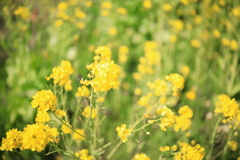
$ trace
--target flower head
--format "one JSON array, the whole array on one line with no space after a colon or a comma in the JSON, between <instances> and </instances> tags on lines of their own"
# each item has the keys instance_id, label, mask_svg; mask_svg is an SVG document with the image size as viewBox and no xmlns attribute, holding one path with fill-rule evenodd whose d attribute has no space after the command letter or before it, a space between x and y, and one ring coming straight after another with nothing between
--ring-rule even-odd
<instances>
[{"instance_id":1,"label":"flower head","mask_svg":"<svg viewBox=\"0 0 240 160\"><path fill-rule=\"evenodd\" d=\"M47 111L51 109L53 112L56 108L56 105L57 99L53 92L50 90L40 90L42 91L38 91L33 97L33 99L31 103L31 104L33 108L37 108L38 110Z\"/></svg>"},{"instance_id":2,"label":"flower head","mask_svg":"<svg viewBox=\"0 0 240 160\"><path fill-rule=\"evenodd\" d=\"M12 151L12 150L20 147L22 142L22 132L17 130L18 129L13 129L9 130L6 134L6 138L2 138L2 147L1 145L0 150Z\"/></svg>"},{"instance_id":3,"label":"flower head","mask_svg":"<svg viewBox=\"0 0 240 160\"><path fill-rule=\"evenodd\" d=\"M135 154L132 160L150 160L150 158L145 154L143 153L139 153L141 154Z\"/></svg>"},{"instance_id":4,"label":"flower head","mask_svg":"<svg viewBox=\"0 0 240 160\"><path fill-rule=\"evenodd\" d=\"M33 150L31 151L36 151L40 152L45 149L46 145L50 142L54 142L59 134L56 128L51 128L48 126L43 124L43 123L39 123L37 124L27 125L27 127L25 127L23 132L22 133L22 144L20 148L21 150L28 149Z\"/></svg>"},{"instance_id":5,"label":"flower head","mask_svg":"<svg viewBox=\"0 0 240 160\"><path fill-rule=\"evenodd\" d=\"M124 144L128 139L127 138L128 135L129 137L130 133L131 135L132 129L126 129L126 125L125 124L121 124L121 126L118 126L116 129L116 130L118 134L118 135Z\"/></svg>"}]
</instances>

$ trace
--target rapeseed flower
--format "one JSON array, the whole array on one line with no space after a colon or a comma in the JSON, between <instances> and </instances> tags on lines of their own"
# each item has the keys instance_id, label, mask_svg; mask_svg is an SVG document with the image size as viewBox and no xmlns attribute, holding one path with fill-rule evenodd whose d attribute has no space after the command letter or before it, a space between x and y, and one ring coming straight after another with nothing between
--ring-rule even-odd
<instances>
[{"instance_id":1,"label":"rapeseed flower","mask_svg":"<svg viewBox=\"0 0 240 160\"><path fill-rule=\"evenodd\" d=\"M171 74L166 76L165 79L168 81L172 82L172 87L173 95L176 96L178 95L178 91L183 89L184 87L184 82L185 82L184 78L180 75L176 73L171 73Z\"/></svg>"},{"instance_id":2,"label":"rapeseed flower","mask_svg":"<svg viewBox=\"0 0 240 160\"><path fill-rule=\"evenodd\" d=\"M133 129L126 129L126 125L125 124L121 124L121 126L118 126L116 129L118 135L123 143L124 143L128 140L127 137L128 136L132 133Z\"/></svg>"},{"instance_id":3,"label":"rapeseed flower","mask_svg":"<svg viewBox=\"0 0 240 160\"><path fill-rule=\"evenodd\" d=\"M142 4L144 8L148 9L152 8L152 1L150 0L144 0Z\"/></svg>"},{"instance_id":4,"label":"rapeseed flower","mask_svg":"<svg viewBox=\"0 0 240 160\"><path fill-rule=\"evenodd\" d=\"M30 149L30 150L40 152L44 150L46 146L49 142L54 142L59 134L59 133L56 128L50 128L49 126L45 125L42 123L36 123L38 124L27 125L27 127L25 127L23 132L22 133L22 140L20 148L21 150Z\"/></svg>"},{"instance_id":5,"label":"rapeseed flower","mask_svg":"<svg viewBox=\"0 0 240 160\"><path fill-rule=\"evenodd\" d=\"M218 114L222 114L222 115L224 119L223 118L223 123L226 123L231 121L235 118L237 117L240 112L239 106L237 102L234 98L232 100L229 96L222 94L218 96L218 101L216 103L215 113Z\"/></svg>"},{"instance_id":6,"label":"rapeseed flower","mask_svg":"<svg viewBox=\"0 0 240 160\"><path fill-rule=\"evenodd\" d=\"M63 133L68 134L72 133L72 128L71 130L72 127L69 123L64 121L64 122L61 127L61 131L62 129ZM64 124L65 123L67 124Z\"/></svg>"},{"instance_id":7,"label":"rapeseed flower","mask_svg":"<svg viewBox=\"0 0 240 160\"><path fill-rule=\"evenodd\" d=\"M93 157L89 155L89 151L87 149L83 149L79 151L74 154L77 158L78 156L80 160L93 160Z\"/></svg>"},{"instance_id":8,"label":"rapeseed flower","mask_svg":"<svg viewBox=\"0 0 240 160\"><path fill-rule=\"evenodd\" d=\"M94 90L95 93L100 91L101 92L105 92L113 88L113 89L117 89L119 87L120 83L118 79L120 71L120 67L119 66L115 64L113 60L111 60L111 52L109 48L105 46L99 46L95 51L96 56L94 58L95 61L89 65L87 65L87 68L90 72L89 78L91 78L91 80L81 80L80 83L84 85L91 85L91 86Z\"/></svg>"},{"instance_id":9,"label":"rapeseed flower","mask_svg":"<svg viewBox=\"0 0 240 160\"><path fill-rule=\"evenodd\" d=\"M85 140L85 134L84 129L75 129L75 132L73 132L73 139L76 140ZM76 134L76 132L77 132L77 133Z\"/></svg>"},{"instance_id":10,"label":"rapeseed flower","mask_svg":"<svg viewBox=\"0 0 240 160\"><path fill-rule=\"evenodd\" d=\"M90 93L89 89L85 86L84 85L80 87L78 87L78 91L77 92L75 95L75 97L89 97Z\"/></svg>"},{"instance_id":11,"label":"rapeseed flower","mask_svg":"<svg viewBox=\"0 0 240 160\"><path fill-rule=\"evenodd\" d=\"M172 159L177 160L194 160L192 159L197 160L201 160L203 159L205 155L204 150L205 149L198 144L192 145L191 145L187 143L183 142L179 142L179 151L175 153L174 154L174 158Z\"/></svg>"},{"instance_id":12,"label":"rapeseed flower","mask_svg":"<svg viewBox=\"0 0 240 160\"><path fill-rule=\"evenodd\" d=\"M233 141L228 141L227 144L231 149L232 151L236 151L236 150L238 147L238 142L231 140Z\"/></svg>"},{"instance_id":13,"label":"rapeseed flower","mask_svg":"<svg viewBox=\"0 0 240 160\"><path fill-rule=\"evenodd\" d=\"M35 122L40 123L44 123L50 121L50 117L47 111L39 110L37 113L35 120Z\"/></svg>"},{"instance_id":14,"label":"rapeseed flower","mask_svg":"<svg viewBox=\"0 0 240 160\"><path fill-rule=\"evenodd\" d=\"M31 103L31 104L33 108L37 108L40 111L47 111L51 109L53 111L57 110L56 109L56 105L57 99L53 92L50 90L40 90L42 91L38 91L33 97L33 99Z\"/></svg>"},{"instance_id":15,"label":"rapeseed flower","mask_svg":"<svg viewBox=\"0 0 240 160\"><path fill-rule=\"evenodd\" d=\"M90 117L93 119L96 118L97 114L96 110L95 109L88 106L86 107L85 107L83 112L82 113L83 116L87 118L91 118Z\"/></svg>"},{"instance_id":16,"label":"rapeseed flower","mask_svg":"<svg viewBox=\"0 0 240 160\"><path fill-rule=\"evenodd\" d=\"M150 159L147 155L143 153L138 153L140 154L135 154L132 160L150 160Z\"/></svg>"},{"instance_id":17,"label":"rapeseed flower","mask_svg":"<svg viewBox=\"0 0 240 160\"><path fill-rule=\"evenodd\" d=\"M172 127L176 120L176 118L174 114L170 109L165 106L163 108L157 109L156 113L160 115L161 115L161 121L159 125L162 130L165 131L166 131L167 126L168 127Z\"/></svg>"},{"instance_id":18,"label":"rapeseed flower","mask_svg":"<svg viewBox=\"0 0 240 160\"><path fill-rule=\"evenodd\" d=\"M59 117L65 117L66 116L66 112L63 110L57 109L55 112L55 114Z\"/></svg>"},{"instance_id":19,"label":"rapeseed flower","mask_svg":"<svg viewBox=\"0 0 240 160\"><path fill-rule=\"evenodd\" d=\"M49 77L46 77L46 80L49 81L50 79L54 79L54 84L59 84L61 86L66 85L64 84L68 83L68 85L71 85L67 82L69 82L69 79L70 75L74 73L74 70L70 62L65 60L61 61L61 66L55 67L52 69L52 72Z\"/></svg>"},{"instance_id":20,"label":"rapeseed flower","mask_svg":"<svg viewBox=\"0 0 240 160\"><path fill-rule=\"evenodd\" d=\"M178 132L180 130L184 131L189 129L191 125L191 119L193 116L193 111L186 105L182 107L178 110L178 112L179 116L175 116L176 118L176 123L174 124L174 128L175 132Z\"/></svg>"},{"instance_id":21,"label":"rapeseed flower","mask_svg":"<svg viewBox=\"0 0 240 160\"><path fill-rule=\"evenodd\" d=\"M23 19L26 20L30 18L30 13L28 8L26 7L20 6L15 10L14 11L14 15L19 16Z\"/></svg>"},{"instance_id":22,"label":"rapeseed flower","mask_svg":"<svg viewBox=\"0 0 240 160\"><path fill-rule=\"evenodd\" d=\"M6 134L6 138L2 138L2 145L0 146L0 150L3 151L3 150L8 151L13 151L11 150L16 149L20 147L22 143L22 132L17 130L18 129L13 129L9 130Z\"/></svg>"}]
</instances>

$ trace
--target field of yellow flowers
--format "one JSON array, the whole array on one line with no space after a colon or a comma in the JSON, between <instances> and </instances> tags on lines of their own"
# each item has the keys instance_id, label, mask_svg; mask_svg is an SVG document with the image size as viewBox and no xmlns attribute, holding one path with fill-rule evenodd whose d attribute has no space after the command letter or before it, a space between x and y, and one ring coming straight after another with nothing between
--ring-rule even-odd
<instances>
[{"instance_id":1,"label":"field of yellow flowers","mask_svg":"<svg viewBox=\"0 0 240 160\"><path fill-rule=\"evenodd\" d=\"M52 1L44 0L0 0L0 105L0 159L5 160L139 160L240 160L240 105L240 0L174 0L170 1L152 0L56 0Z\"/></svg>"}]
</instances>

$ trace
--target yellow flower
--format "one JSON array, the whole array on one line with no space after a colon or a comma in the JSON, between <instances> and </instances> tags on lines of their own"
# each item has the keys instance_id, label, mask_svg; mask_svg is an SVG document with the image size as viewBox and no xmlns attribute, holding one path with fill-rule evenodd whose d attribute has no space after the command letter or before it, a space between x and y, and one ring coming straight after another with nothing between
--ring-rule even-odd
<instances>
[{"instance_id":1,"label":"yellow flower","mask_svg":"<svg viewBox=\"0 0 240 160\"><path fill-rule=\"evenodd\" d=\"M73 138L74 140L85 140L85 133L84 133L84 129L76 129L75 131L76 131L76 132L73 132ZM78 132L76 133L76 132Z\"/></svg>"},{"instance_id":2,"label":"yellow flower","mask_svg":"<svg viewBox=\"0 0 240 160\"><path fill-rule=\"evenodd\" d=\"M158 96L165 95L167 91L167 82L163 80L159 79L156 79L158 80L154 80L156 81L152 83L150 82L148 82L147 85L153 90L155 95Z\"/></svg>"},{"instance_id":3,"label":"yellow flower","mask_svg":"<svg viewBox=\"0 0 240 160\"><path fill-rule=\"evenodd\" d=\"M54 142L59 134L56 128L51 128L48 126L43 124L43 123L39 123L37 124L27 125L27 127L25 127L23 132L22 133L22 144L20 148L21 150L30 149L30 150L40 152L45 149L46 145L50 142Z\"/></svg>"},{"instance_id":4,"label":"yellow flower","mask_svg":"<svg viewBox=\"0 0 240 160\"><path fill-rule=\"evenodd\" d=\"M121 7L120 6L117 10L118 13L124 15L128 14L127 13L127 10L125 8Z\"/></svg>"},{"instance_id":5,"label":"yellow flower","mask_svg":"<svg viewBox=\"0 0 240 160\"><path fill-rule=\"evenodd\" d=\"M147 106L149 103L150 98L147 96L143 96L139 99L138 104L141 106Z\"/></svg>"},{"instance_id":6,"label":"yellow flower","mask_svg":"<svg viewBox=\"0 0 240 160\"><path fill-rule=\"evenodd\" d=\"M66 92L67 91L71 91L73 89L71 83L72 85L72 82L69 78L68 80L65 84L64 87Z\"/></svg>"},{"instance_id":7,"label":"yellow flower","mask_svg":"<svg viewBox=\"0 0 240 160\"><path fill-rule=\"evenodd\" d=\"M91 156L89 156L89 151L87 149L83 149L79 151L74 154L77 158L78 156L80 160L93 160L93 157Z\"/></svg>"},{"instance_id":8,"label":"yellow flower","mask_svg":"<svg viewBox=\"0 0 240 160\"><path fill-rule=\"evenodd\" d=\"M187 0L179 0L181 3L185 5L185 6L189 4L189 1Z\"/></svg>"},{"instance_id":9,"label":"yellow flower","mask_svg":"<svg viewBox=\"0 0 240 160\"><path fill-rule=\"evenodd\" d=\"M104 1L101 5L101 8L107 9L111 9L112 7L112 3L108 1Z\"/></svg>"},{"instance_id":10,"label":"yellow flower","mask_svg":"<svg viewBox=\"0 0 240 160\"><path fill-rule=\"evenodd\" d=\"M101 92L105 92L113 88L114 89L118 89L120 83L118 79L120 71L120 67L119 66L115 64L113 60L111 60L111 52L109 48L105 46L99 46L95 51L96 56L94 57L95 61L89 65L87 65L87 69L91 72L90 73L91 80L81 80L80 83L86 85L91 85L91 86L94 90L95 93L99 91Z\"/></svg>"},{"instance_id":11,"label":"yellow flower","mask_svg":"<svg viewBox=\"0 0 240 160\"><path fill-rule=\"evenodd\" d=\"M222 114L225 119L223 119L223 123L226 123L231 121L235 118L237 117L240 112L239 106L236 100L234 99L230 99L230 97L226 95L223 94L218 96L218 101L216 103L215 113L218 114Z\"/></svg>"},{"instance_id":12,"label":"yellow flower","mask_svg":"<svg viewBox=\"0 0 240 160\"><path fill-rule=\"evenodd\" d=\"M96 110L94 108L90 109L92 108L88 106L86 108L85 106L83 113L82 111L82 115L86 117L86 118L90 118L91 116L92 119L96 118L97 114Z\"/></svg>"},{"instance_id":13,"label":"yellow flower","mask_svg":"<svg viewBox=\"0 0 240 160\"><path fill-rule=\"evenodd\" d=\"M164 78L167 79L165 80L172 82L172 87L173 95L176 96L178 95L178 90L182 90L184 87L184 82L185 82L184 78L180 75L176 73L172 73Z\"/></svg>"},{"instance_id":14,"label":"yellow flower","mask_svg":"<svg viewBox=\"0 0 240 160\"><path fill-rule=\"evenodd\" d=\"M184 25L183 21L182 21L178 19L179 20L170 20L169 23L171 27L172 27L174 32L177 33L178 33L183 30L184 26Z\"/></svg>"},{"instance_id":15,"label":"yellow flower","mask_svg":"<svg viewBox=\"0 0 240 160\"><path fill-rule=\"evenodd\" d=\"M1 151L5 150L6 151L13 151L11 150L16 149L20 147L22 143L22 132L17 130L18 129L13 129L9 130L6 134L6 138L2 138L2 144L0 148Z\"/></svg>"},{"instance_id":16,"label":"yellow flower","mask_svg":"<svg viewBox=\"0 0 240 160\"><path fill-rule=\"evenodd\" d=\"M108 32L109 32L109 34L113 36L117 34L117 32L116 28L112 27L113 28L110 28Z\"/></svg>"},{"instance_id":17,"label":"yellow flower","mask_svg":"<svg viewBox=\"0 0 240 160\"><path fill-rule=\"evenodd\" d=\"M49 90L40 90L42 91L38 91L33 97L33 99L31 103L31 104L33 108L37 108L38 110L47 111L50 109L53 111L56 109L56 105L57 99L53 92Z\"/></svg>"},{"instance_id":18,"label":"yellow flower","mask_svg":"<svg viewBox=\"0 0 240 160\"><path fill-rule=\"evenodd\" d=\"M134 94L137 95L141 95L142 91L140 88L135 88L134 90Z\"/></svg>"},{"instance_id":19,"label":"yellow flower","mask_svg":"<svg viewBox=\"0 0 240 160\"><path fill-rule=\"evenodd\" d=\"M73 75L74 70L70 62L65 60L61 61L61 66L55 67L54 67L50 76L45 78L47 79L45 80L49 81L50 79L54 79L54 84L60 84L58 85L62 86L68 82L69 82L69 77L72 73Z\"/></svg>"},{"instance_id":20,"label":"yellow flower","mask_svg":"<svg viewBox=\"0 0 240 160\"><path fill-rule=\"evenodd\" d=\"M129 136L133 130L131 129L126 129L126 125L125 124L121 124L121 126L118 126L116 129L116 130L118 134L118 135L124 144L128 139L127 138L127 136Z\"/></svg>"},{"instance_id":21,"label":"yellow flower","mask_svg":"<svg viewBox=\"0 0 240 160\"><path fill-rule=\"evenodd\" d=\"M221 42L223 46L229 46L230 45L230 41L226 38L222 38Z\"/></svg>"},{"instance_id":22,"label":"yellow flower","mask_svg":"<svg viewBox=\"0 0 240 160\"><path fill-rule=\"evenodd\" d=\"M238 147L238 142L234 141L228 141L227 144L231 149L232 151L236 151L236 150Z\"/></svg>"},{"instance_id":23,"label":"yellow flower","mask_svg":"<svg viewBox=\"0 0 240 160\"><path fill-rule=\"evenodd\" d=\"M203 159L205 155L204 150L205 149L198 144L193 145L193 146L188 144L188 143L183 142L179 142L179 150L178 152L174 154L174 158L172 159L177 160L183 160L181 159L188 160L201 160Z\"/></svg>"},{"instance_id":24,"label":"yellow flower","mask_svg":"<svg viewBox=\"0 0 240 160\"><path fill-rule=\"evenodd\" d=\"M125 63L127 60L127 55L129 51L129 50L127 46L120 46L118 50L119 54L118 52L118 58L120 63Z\"/></svg>"},{"instance_id":25,"label":"yellow flower","mask_svg":"<svg viewBox=\"0 0 240 160\"><path fill-rule=\"evenodd\" d=\"M62 11L67 9L68 5L68 4L64 2L60 2L57 7L58 9L58 10Z\"/></svg>"},{"instance_id":26,"label":"yellow flower","mask_svg":"<svg viewBox=\"0 0 240 160\"><path fill-rule=\"evenodd\" d=\"M214 37L219 38L221 37L221 35L218 29L214 29L213 32Z\"/></svg>"},{"instance_id":27,"label":"yellow flower","mask_svg":"<svg viewBox=\"0 0 240 160\"><path fill-rule=\"evenodd\" d=\"M192 41L190 42L193 47L195 48L199 48L201 46L201 42L199 40L193 39L194 40L190 40Z\"/></svg>"},{"instance_id":28,"label":"yellow flower","mask_svg":"<svg viewBox=\"0 0 240 160\"><path fill-rule=\"evenodd\" d=\"M62 123L61 130L64 132L62 133L68 134L72 133L72 130L69 128L73 128L72 127L69 123L64 121L63 125ZM65 124L64 125L64 123L65 123Z\"/></svg>"},{"instance_id":29,"label":"yellow flower","mask_svg":"<svg viewBox=\"0 0 240 160\"><path fill-rule=\"evenodd\" d=\"M50 121L50 117L48 113L45 111L41 110L40 109L37 113L35 120L37 123L44 123Z\"/></svg>"},{"instance_id":30,"label":"yellow flower","mask_svg":"<svg viewBox=\"0 0 240 160\"><path fill-rule=\"evenodd\" d=\"M174 113L168 108L165 105L163 108L159 109L157 109L156 113L162 116L161 119L161 123L159 125L163 131L166 131L166 127L172 127L176 120Z\"/></svg>"},{"instance_id":31,"label":"yellow flower","mask_svg":"<svg viewBox=\"0 0 240 160\"><path fill-rule=\"evenodd\" d=\"M166 3L165 5L164 3L162 7L163 11L167 12L172 10L172 6L170 4Z\"/></svg>"},{"instance_id":32,"label":"yellow flower","mask_svg":"<svg viewBox=\"0 0 240 160\"><path fill-rule=\"evenodd\" d=\"M152 1L150 0L144 0L143 3L142 3L144 8L148 9L152 8Z\"/></svg>"},{"instance_id":33,"label":"yellow flower","mask_svg":"<svg viewBox=\"0 0 240 160\"><path fill-rule=\"evenodd\" d=\"M141 154L135 154L132 160L150 160L150 158L145 154L143 153L139 153Z\"/></svg>"},{"instance_id":34,"label":"yellow flower","mask_svg":"<svg viewBox=\"0 0 240 160\"><path fill-rule=\"evenodd\" d=\"M77 28L82 29L86 28L85 27L85 23L80 21L81 22L77 22L76 24Z\"/></svg>"},{"instance_id":35,"label":"yellow flower","mask_svg":"<svg viewBox=\"0 0 240 160\"><path fill-rule=\"evenodd\" d=\"M54 26L57 28L63 25L63 21L60 19L59 19L54 22Z\"/></svg>"},{"instance_id":36,"label":"yellow flower","mask_svg":"<svg viewBox=\"0 0 240 160\"><path fill-rule=\"evenodd\" d=\"M191 91L187 91L186 94L187 99L192 100L193 100L197 97L196 96L195 90L189 90Z\"/></svg>"},{"instance_id":37,"label":"yellow flower","mask_svg":"<svg viewBox=\"0 0 240 160\"><path fill-rule=\"evenodd\" d=\"M186 66L181 67L180 72L184 75L182 76L187 77L189 75L190 69L189 67L185 65Z\"/></svg>"},{"instance_id":38,"label":"yellow flower","mask_svg":"<svg viewBox=\"0 0 240 160\"><path fill-rule=\"evenodd\" d=\"M66 112L63 110L57 109L55 112L55 113L58 117L62 117L66 116Z\"/></svg>"},{"instance_id":39,"label":"yellow flower","mask_svg":"<svg viewBox=\"0 0 240 160\"><path fill-rule=\"evenodd\" d=\"M170 146L163 146L165 147L161 147L158 149L162 152L165 152L170 150L171 149Z\"/></svg>"},{"instance_id":40,"label":"yellow flower","mask_svg":"<svg viewBox=\"0 0 240 160\"><path fill-rule=\"evenodd\" d=\"M85 15L87 14L79 9L81 8L76 8L75 11L75 16L80 19L85 19L87 15Z\"/></svg>"},{"instance_id":41,"label":"yellow flower","mask_svg":"<svg viewBox=\"0 0 240 160\"><path fill-rule=\"evenodd\" d=\"M193 116L193 111L186 105L184 106L183 106L178 110L179 116L176 116L176 123L174 124L174 128L175 132L178 132L180 130L184 131L189 129L191 125L191 119Z\"/></svg>"},{"instance_id":42,"label":"yellow flower","mask_svg":"<svg viewBox=\"0 0 240 160\"><path fill-rule=\"evenodd\" d=\"M97 103L101 103L104 102L105 98L103 97L98 97L96 100Z\"/></svg>"},{"instance_id":43,"label":"yellow flower","mask_svg":"<svg viewBox=\"0 0 240 160\"><path fill-rule=\"evenodd\" d=\"M26 7L20 6L15 10L14 11L14 15L19 16L23 19L25 20L30 18L30 13L28 8Z\"/></svg>"},{"instance_id":44,"label":"yellow flower","mask_svg":"<svg viewBox=\"0 0 240 160\"><path fill-rule=\"evenodd\" d=\"M230 42L230 46L231 50L237 50L238 49L238 45L236 40L231 40Z\"/></svg>"},{"instance_id":45,"label":"yellow flower","mask_svg":"<svg viewBox=\"0 0 240 160\"><path fill-rule=\"evenodd\" d=\"M75 95L75 97L89 97L90 93L89 89L87 87L83 85L84 86L78 87L78 91Z\"/></svg>"}]
</instances>

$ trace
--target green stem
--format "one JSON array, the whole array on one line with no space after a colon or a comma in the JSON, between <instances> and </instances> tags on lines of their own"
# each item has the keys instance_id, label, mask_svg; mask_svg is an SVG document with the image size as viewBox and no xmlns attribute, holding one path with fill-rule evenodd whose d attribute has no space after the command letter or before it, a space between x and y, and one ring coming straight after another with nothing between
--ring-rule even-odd
<instances>
[{"instance_id":1,"label":"green stem","mask_svg":"<svg viewBox=\"0 0 240 160\"><path fill-rule=\"evenodd\" d=\"M226 152L228 148L228 144L227 144L231 138L232 137L233 129L231 129L230 134L229 132L228 138L224 147L222 157L224 159Z\"/></svg>"},{"instance_id":2,"label":"green stem","mask_svg":"<svg viewBox=\"0 0 240 160\"><path fill-rule=\"evenodd\" d=\"M121 140L113 149L109 154L107 157L107 159L110 159L112 156L120 146L123 142Z\"/></svg>"},{"instance_id":3,"label":"green stem","mask_svg":"<svg viewBox=\"0 0 240 160\"><path fill-rule=\"evenodd\" d=\"M212 134L212 136L210 142L211 147L208 154L206 158L206 160L210 160L211 158L214 145L214 141L216 133L216 131L218 127L221 120L221 118L220 116L217 120L217 122L214 128L214 130Z\"/></svg>"}]
</instances>

